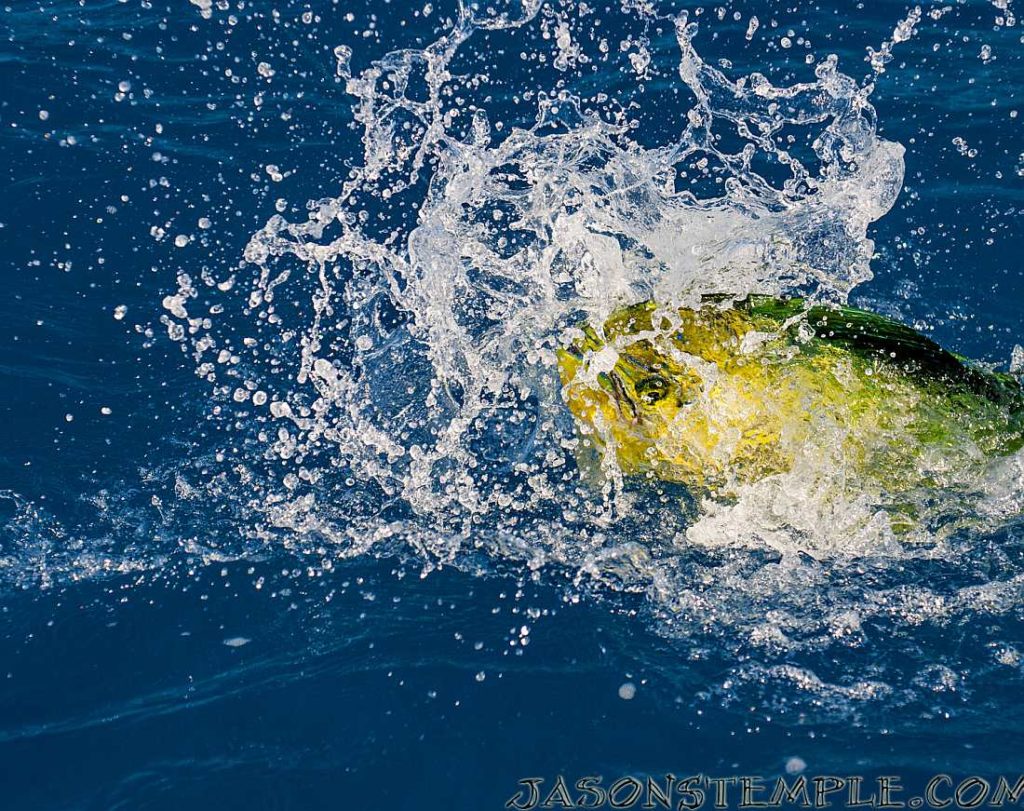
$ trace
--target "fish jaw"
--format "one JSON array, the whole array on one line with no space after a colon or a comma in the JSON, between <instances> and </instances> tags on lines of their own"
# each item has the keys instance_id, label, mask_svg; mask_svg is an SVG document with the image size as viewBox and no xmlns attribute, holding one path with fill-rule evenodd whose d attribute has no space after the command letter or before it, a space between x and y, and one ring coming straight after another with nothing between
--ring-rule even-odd
<instances>
[{"instance_id":1,"label":"fish jaw","mask_svg":"<svg viewBox=\"0 0 1024 811\"><path fill-rule=\"evenodd\" d=\"M558 349L558 366L563 388L563 399L576 420L579 433L603 454L613 448L620 469L627 475L634 475L643 471L650 454L651 440L639 426L635 409L625 396L625 383L613 367L606 371L599 369L587 369L587 363L571 350Z\"/></svg>"}]
</instances>

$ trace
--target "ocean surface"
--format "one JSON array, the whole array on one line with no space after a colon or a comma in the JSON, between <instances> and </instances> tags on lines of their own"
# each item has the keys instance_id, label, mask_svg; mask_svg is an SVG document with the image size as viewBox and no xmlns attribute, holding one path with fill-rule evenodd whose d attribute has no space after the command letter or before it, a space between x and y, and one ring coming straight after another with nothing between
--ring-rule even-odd
<instances>
[{"instance_id":1,"label":"ocean surface","mask_svg":"<svg viewBox=\"0 0 1024 811\"><path fill-rule=\"evenodd\" d=\"M811 473L708 511L680 487L581 475L552 357L565 328L644 297L681 301L700 293L795 293L869 308L917 328L953 351L1003 370L1024 365L1024 9L1010 0L747 2L388 2L50 0L4 4L0 22L0 809L503 809L525 779L689 775L898 775L910 798L935 774L1016 780L1024 766L1024 463L1011 457L962 489L921 496L922 525L912 538L895 538L870 505Z\"/></svg>"}]
</instances>

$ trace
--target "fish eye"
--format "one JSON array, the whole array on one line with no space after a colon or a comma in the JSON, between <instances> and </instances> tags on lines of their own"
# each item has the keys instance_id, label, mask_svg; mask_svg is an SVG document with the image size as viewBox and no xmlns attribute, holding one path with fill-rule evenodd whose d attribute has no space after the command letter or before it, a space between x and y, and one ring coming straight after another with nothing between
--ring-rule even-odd
<instances>
[{"instance_id":1,"label":"fish eye","mask_svg":"<svg viewBox=\"0 0 1024 811\"><path fill-rule=\"evenodd\" d=\"M637 395L644 404L649 405L653 405L666 397L669 392L669 383L665 378L658 375L652 375L638 381L634 387Z\"/></svg>"}]
</instances>

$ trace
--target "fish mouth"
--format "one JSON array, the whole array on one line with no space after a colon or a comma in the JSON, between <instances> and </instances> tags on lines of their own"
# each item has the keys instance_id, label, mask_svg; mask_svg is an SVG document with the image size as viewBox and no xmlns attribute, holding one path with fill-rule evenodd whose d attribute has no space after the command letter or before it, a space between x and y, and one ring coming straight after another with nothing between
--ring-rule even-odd
<instances>
[{"instance_id":1,"label":"fish mouth","mask_svg":"<svg viewBox=\"0 0 1024 811\"><path fill-rule=\"evenodd\" d=\"M598 375L598 381L602 388L609 393L621 417L632 425L641 421L641 412L634 400L629 395L621 375L615 369L610 372L603 372Z\"/></svg>"}]
</instances>

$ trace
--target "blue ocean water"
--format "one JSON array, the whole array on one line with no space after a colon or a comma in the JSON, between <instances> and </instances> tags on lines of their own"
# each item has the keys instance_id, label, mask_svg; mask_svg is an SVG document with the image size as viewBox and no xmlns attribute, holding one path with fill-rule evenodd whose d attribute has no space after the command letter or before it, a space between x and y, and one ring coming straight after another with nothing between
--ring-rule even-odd
<instances>
[{"instance_id":1,"label":"blue ocean water","mask_svg":"<svg viewBox=\"0 0 1024 811\"><path fill-rule=\"evenodd\" d=\"M555 281L546 299L518 259L540 244L571 254L583 210L623 249L626 285L647 284L635 256L661 256L669 282L684 277L694 245L736 258L745 244L793 236L797 289L820 289L913 325L956 352L1005 369L1023 336L1020 245L1024 232L1024 30L1007 0L952 0L916 8L887 0L600 6L578 3L463 8L467 40L452 48L461 13L454 3L59 2L6 4L0 13L0 237L3 262L0 466L0 808L502 808L525 777L712 775L900 775L911 796L935 773L1015 777L1024 770L1024 525L1012 514L896 549L839 517L789 535L752 508L708 542L685 542L695 516L686 494L626 488L618 504L531 476L574 467L551 452L565 412L521 366L494 388L479 381L533 352L579 301L611 298L621 280L596 263L596 280ZM763 74L775 89L803 83L811 100L793 115L811 138L765 129L750 163L701 176L712 204L671 210L699 232L634 250L670 212L637 177L660 160L697 164L701 150L674 152L695 108L732 123L787 115L789 95L765 91L765 113L734 109L717 77L687 82L683 14L701 63L750 88ZM787 149L808 167L831 120L863 126L780 196L731 194L786 168L775 150ZM580 179L577 196L505 228L523 188L561 190ZM870 164L879 140L903 145L903 185L892 206L871 204L896 164ZM1020 505L1022 481L1007 467L989 481L998 503ZM834 108L814 105L835 86L814 72L833 53L845 78ZM830 168L855 191L826 205ZM612 190L590 209L598 163ZM508 388L520 391L518 405L492 417ZM324 210L318 228L284 228ZM459 250L498 235L490 253ZM694 278L716 285L714 258ZM724 154L732 135L708 125ZM844 277L864 259L874 276ZM863 222L842 216L867 199ZM967 506L990 518L991 500Z\"/></svg>"}]
</instances>

